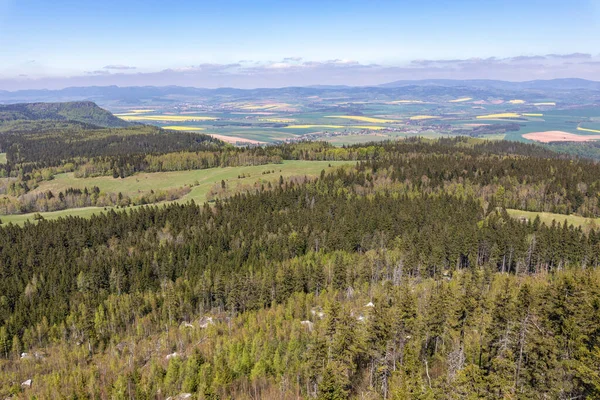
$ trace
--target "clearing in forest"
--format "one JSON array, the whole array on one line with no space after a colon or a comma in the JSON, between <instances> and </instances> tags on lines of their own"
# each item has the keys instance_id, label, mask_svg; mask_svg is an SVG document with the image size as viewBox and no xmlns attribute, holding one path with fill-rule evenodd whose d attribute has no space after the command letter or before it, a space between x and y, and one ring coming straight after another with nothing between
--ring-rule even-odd
<instances>
[{"instance_id":1,"label":"clearing in forest","mask_svg":"<svg viewBox=\"0 0 600 400\"><path fill-rule=\"evenodd\" d=\"M178 171L147 173L139 173L122 179L106 176L86 178L75 178L72 173L62 174L57 175L54 180L42 182L36 191L43 192L50 190L54 193L64 191L68 188L90 188L96 186L103 192L119 193L133 195L152 190L163 190L191 185L192 189L190 193L175 202L184 203L193 200L197 203L205 202L208 194L215 184L225 181L234 188L239 184L252 185L256 182L276 182L280 176L287 178L295 176L318 176L322 170L330 171L340 166L354 164L347 161L285 161L280 164L268 164L255 166L214 168L198 170ZM89 217L109 209L122 210L111 207L83 207L51 212L45 212L39 213L46 219L54 219L67 216ZM26 220L33 221L34 212L29 214L7 215L0 216L3 223L10 223L23 224ZM131 209L139 206L125 208Z\"/></svg>"},{"instance_id":2,"label":"clearing in forest","mask_svg":"<svg viewBox=\"0 0 600 400\"><path fill-rule=\"evenodd\" d=\"M581 227L586 231L600 227L600 218L590 218L574 215L568 215L544 212L532 212L513 209L507 209L508 214L513 217L522 219L525 218L530 221L532 221L538 216L540 217L540 221L548 226L551 226L553 220L562 225L566 219L568 225L572 225L576 227Z\"/></svg>"}]
</instances>

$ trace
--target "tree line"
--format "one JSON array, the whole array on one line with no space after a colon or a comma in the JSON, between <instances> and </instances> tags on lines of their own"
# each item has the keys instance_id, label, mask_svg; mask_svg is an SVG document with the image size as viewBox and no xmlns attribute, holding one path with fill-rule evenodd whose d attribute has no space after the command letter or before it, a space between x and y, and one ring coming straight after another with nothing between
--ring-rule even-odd
<instances>
[{"instance_id":1,"label":"tree line","mask_svg":"<svg viewBox=\"0 0 600 400\"><path fill-rule=\"evenodd\" d=\"M415 142L404 145L390 143L364 150L357 147L340 149L348 154L371 153L370 159L313 179L280 180L277 184L202 205L151 206L119 213L112 211L86 219L72 217L0 228L0 348L7 360L1 364L8 377L0 392L52 397L53 390L85 397L162 398L188 392L199 398L383 398L532 397L565 398L598 396L598 314L600 231L586 231L559 221L549 224L511 219L497 194L487 199L472 191L443 190L449 181L485 184L499 180L555 182L557 197L569 193L559 189L572 182L594 185L593 164L554 160L563 170L553 172L535 148L516 146L532 155L491 155L491 145L458 148L452 157L445 154L449 144ZM29 390L19 387L33 373L37 382ZM57 367L64 380L55 381Z\"/></svg>"}]
</instances>

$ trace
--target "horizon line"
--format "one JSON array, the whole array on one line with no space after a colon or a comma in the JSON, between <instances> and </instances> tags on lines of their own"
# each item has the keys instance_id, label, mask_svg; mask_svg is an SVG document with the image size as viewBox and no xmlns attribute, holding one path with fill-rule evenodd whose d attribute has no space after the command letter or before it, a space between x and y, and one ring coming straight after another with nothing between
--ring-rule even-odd
<instances>
[{"instance_id":1,"label":"horizon line","mask_svg":"<svg viewBox=\"0 0 600 400\"><path fill-rule=\"evenodd\" d=\"M346 88L381 88L394 83L405 82L441 82L445 81L454 82L484 82L521 83L544 82L567 81L571 80L576 81L584 81L590 83L600 84L600 80L593 80L575 77L568 78L538 79L533 79L518 81L499 79L464 79L442 78L420 79L402 79L374 85L357 85L339 84L293 85L274 87L267 87L245 88L230 86L225 86L213 88L198 86L166 85L135 85L131 86L109 85L71 86L66 86L59 89L37 88L12 90L5 90L0 88L0 93L14 93L32 91L41 91L56 92L69 89L100 88L117 88L121 89L130 88L178 88L208 90L212 91L226 89L230 89L247 91L254 90L274 90L290 88L325 88L329 87Z\"/></svg>"}]
</instances>

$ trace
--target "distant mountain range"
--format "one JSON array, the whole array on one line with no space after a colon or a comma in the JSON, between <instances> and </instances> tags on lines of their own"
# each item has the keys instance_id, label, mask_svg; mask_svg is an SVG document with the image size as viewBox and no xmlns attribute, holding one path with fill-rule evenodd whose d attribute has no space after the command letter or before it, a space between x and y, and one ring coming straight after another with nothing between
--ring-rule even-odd
<instances>
[{"instance_id":1,"label":"distant mountain range","mask_svg":"<svg viewBox=\"0 0 600 400\"><path fill-rule=\"evenodd\" d=\"M516 82L493 80L449 80L437 79L413 81L409 80L397 81L384 84L378 86L389 88L394 88L410 86L433 86L456 87L460 86L465 87L492 88L506 90L574 90L578 89L593 90L600 90L600 82L574 78L568 79L538 80L520 82Z\"/></svg>"},{"instance_id":2,"label":"distant mountain range","mask_svg":"<svg viewBox=\"0 0 600 400\"><path fill-rule=\"evenodd\" d=\"M441 96L499 97L522 93L533 95L543 93L553 96L571 96L591 92L596 97L600 96L600 82L578 79L537 80L524 82L514 82L491 80L436 80L411 80L397 81L371 87L331 86L288 87L272 89L245 89L225 88L213 89L173 86L157 87L153 86L133 87L103 86L83 87L71 87L59 90L42 90L0 91L0 103L34 102L92 101L104 106L147 104L164 104L188 101L222 101L227 99L246 100L274 97L291 98L333 94L367 99L385 96L391 98L404 95L420 96L419 98L433 98Z\"/></svg>"}]
</instances>

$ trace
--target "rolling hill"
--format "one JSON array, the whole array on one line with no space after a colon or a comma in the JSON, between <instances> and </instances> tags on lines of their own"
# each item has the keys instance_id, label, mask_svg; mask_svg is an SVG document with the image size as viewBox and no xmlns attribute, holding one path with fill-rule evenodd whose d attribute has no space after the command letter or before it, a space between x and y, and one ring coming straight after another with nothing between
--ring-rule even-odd
<instances>
[{"instance_id":1,"label":"rolling hill","mask_svg":"<svg viewBox=\"0 0 600 400\"><path fill-rule=\"evenodd\" d=\"M39 121L43 120L57 122L69 122L93 125L97 127L116 128L130 127L132 124L117 117L108 111L101 108L94 103L89 101L76 101L78 102L55 103L25 103L5 105L0 105L0 125L10 124L16 121Z\"/></svg>"}]
</instances>

